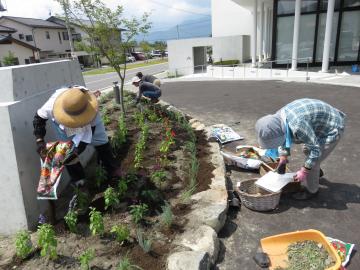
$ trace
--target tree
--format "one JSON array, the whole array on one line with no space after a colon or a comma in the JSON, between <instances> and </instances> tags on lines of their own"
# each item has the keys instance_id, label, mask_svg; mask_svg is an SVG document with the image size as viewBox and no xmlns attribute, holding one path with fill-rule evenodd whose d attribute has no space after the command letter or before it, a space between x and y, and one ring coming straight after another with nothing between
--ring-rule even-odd
<instances>
[{"instance_id":1,"label":"tree","mask_svg":"<svg viewBox=\"0 0 360 270\"><path fill-rule=\"evenodd\" d=\"M149 55L152 49L152 47L148 42L144 41L141 41L143 42L139 42L141 43L139 44L143 51L146 57L149 58Z\"/></svg>"},{"instance_id":2,"label":"tree","mask_svg":"<svg viewBox=\"0 0 360 270\"><path fill-rule=\"evenodd\" d=\"M149 13L144 13L141 18L125 18L123 12L123 7L119 5L114 9L109 8L100 0L68 0L67 12L70 22L78 25L88 36L88 48L92 53L101 55L107 59L111 67L113 67L119 77L121 82L120 87L120 100L123 112L125 113L123 98L123 92L127 66L125 59L125 54L128 50L134 37L140 33L144 34L148 32L151 26L149 20ZM61 3L64 0L56 0Z\"/></svg>"},{"instance_id":3,"label":"tree","mask_svg":"<svg viewBox=\"0 0 360 270\"><path fill-rule=\"evenodd\" d=\"M155 50L157 50L161 51L162 56L164 56L166 48L167 48L167 46L166 42L162 41L156 41L154 44Z\"/></svg>"},{"instance_id":4,"label":"tree","mask_svg":"<svg viewBox=\"0 0 360 270\"><path fill-rule=\"evenodd\" d=\"M18 59L13 52L9 51L7 55L3 57L3 64L6 66L18 65L19 63Z\"/></svg>"}]
</instances>

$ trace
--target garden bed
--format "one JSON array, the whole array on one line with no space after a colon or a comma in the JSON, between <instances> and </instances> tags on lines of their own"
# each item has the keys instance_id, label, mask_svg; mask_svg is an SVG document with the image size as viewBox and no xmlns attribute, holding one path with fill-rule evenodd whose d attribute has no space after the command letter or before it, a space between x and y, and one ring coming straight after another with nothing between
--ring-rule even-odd
<instances>
[{"instance_id":1,"label":"garden bed","mask_svg":"<svg viewBox=\"0 0 360 270\"><path fill-rule=\"evenodd\" d=\"M24 261L15 257L8 269L16 265L16 269L80 269L79 256L87 250L94 250L89 269L136 269L131 267L125 268L117 268L120 262L124 263L127 257L131 263L145 270L155 270L166 269L166 259L173 247L172 243L176 235L182 233L187 221L185 217L191 209L191 195L208 189L211 182L213 166L209 159L210 149L206 136L200 131L193 131L186 118L182 114L170 111L163 107L143 102L138 107L131 105L132 95L128 93L125 98L127 116L122 119L120 107L114 103L110 94L102 98L101 109L108 134L112 139L112 145L123 175L122 179L113 179L109 181L101 181L104 173L100 166L96 170L96 176L92 177L90 190L92 199L90 206L99 211L103 217L104 229L102 233L93 235L89 227L89 211L77 217L76 233L70 232L67 226L63 220L54 226L57 240L57 259L51 260L46 257L41 257L39 250L35 250ZM116 241L116 234L110 231L117 225L128 229L128 235L125 240ZM111 205L105 191L110 186L116 194L115 202ZM36 247L37 232L31 236ZM95 171L90 165L89 171Z\"/></svg>"}]
</instances>

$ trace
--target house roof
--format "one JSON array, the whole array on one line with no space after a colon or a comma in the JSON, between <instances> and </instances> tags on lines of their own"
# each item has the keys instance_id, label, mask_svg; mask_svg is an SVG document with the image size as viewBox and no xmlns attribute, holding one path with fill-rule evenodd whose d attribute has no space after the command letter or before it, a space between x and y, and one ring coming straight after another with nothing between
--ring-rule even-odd
<instances>
[{"instance_id":1,"label":"house roof","mask_svg":"<svg viewBox=\"0 0 360 270\"><path fill-rule=\"evenodd\" d=\"M8 44L15 43L19 45L30 49L36 51L40 51L40 49L29 44L18 40L9 35L6 35L0 34L0 45L3 44Z\"/></svg>"},{"instance_id":2,"label":"house roof","mask_svg":"<svg viewBox=\"0 0 360 270\"><path fill-rule=\"evenodd\" d=\"M16 29L0 25L0 33L5 33L3 32L8 33L13 33L17 31Z\"/></svg>"},{"instance_id":3,"label":"house roof","mask_svg":"<svg viewBox=\"0 0 360 270\"><path fill-rule=\"evenodd\" d=\"M0 19L6 19L18 22L19 23L32 27L37 28L47 28L64 29L65 27L59 24L51 22L46 20L31 18L18 17L8 16L2 16Z\"/></svg>"}]
</instances>

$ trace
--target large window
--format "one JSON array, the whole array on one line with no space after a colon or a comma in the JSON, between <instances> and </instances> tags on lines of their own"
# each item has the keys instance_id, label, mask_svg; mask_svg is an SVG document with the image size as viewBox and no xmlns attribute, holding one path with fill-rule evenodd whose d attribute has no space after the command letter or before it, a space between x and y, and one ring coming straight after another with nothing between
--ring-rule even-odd
<instances>
[{"instance_id":1,"label":"large window","mask_svg":"<svg viewBox=\"0 0 360 270\"><path fill-rule=\"evenodd\" d=\"M310 15L302 15L300 19L300 30L299 37L298 54L298 58L299 58L298 62L307 62L310 57L310 62L312 61L313 53L314 41L315 31L316 21L316 17L315 13Z\"/></svg>"},{"instance_id":2,"label":"large window","mask_svg":"<svg viewBox=\"0 0 360 270\"><path fill-rule=\"evenodd\" d=\"M278 15L287 14L291 14L295 12L295 1L293 0L279 0L278 2L278 6L277 13Z\"/></svg>"},{"instance_id":3,"label":"large window","mask_svg":"<svg viewBox=\"0 0 360 270\"><path fill-rule=\"evenodd\" d=\"M360 10L358 11L348 11L343 13L340 36L338 58L339 61L354 61L358 60L359 49L360 35Z\"/></svg>"},{"instance_id":4,"label":"large window","mask_svg":"<svg viewBox=\"0 0 360 270\"><path fill-rule=\"evenodd\" d=\"M322 61L323 53L323 49L325 36L326 20L326 13L321 13L319 18L318 33L317 40L316 57L316 61L320 62ZM334 14L331 35L330 56L330 61L334 61L335 53L335 49L336 39L338 20L339 14L340 13L336 12Z\"/></svg>"},{"instance_id":5,"label":"large window","mask_svg":"<svg viewBox=\"0 0 360 270\"><path fill-rule=\"evenodd\" d=\"M287 61L292 55L292 46L293 36L294 20L294 16L288 16L286 17L279 17L277 23L277 33L276 50L276 54L278 62L276 63L281 64L287 63Z\"/></svg>"}]
</instances>

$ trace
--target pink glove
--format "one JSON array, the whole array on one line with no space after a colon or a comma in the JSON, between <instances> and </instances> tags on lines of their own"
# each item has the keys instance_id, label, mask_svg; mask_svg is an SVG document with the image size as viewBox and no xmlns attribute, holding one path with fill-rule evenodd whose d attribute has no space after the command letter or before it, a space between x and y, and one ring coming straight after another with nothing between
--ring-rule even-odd
<instances>
[{"instance_id":1,"label":"pink glove","mask_svg":"<svg viewBox=\"0 0 360 270\"><path fill-rule=\"evenodd\" d=\"M309 170L305 169L307 168L302 167L296 174L294 177L295 181L303 182L307 180L307 177L309 173Z\"/></svg>"}]
</instances>

